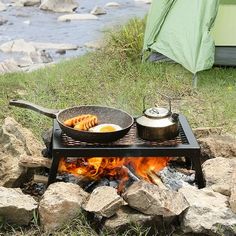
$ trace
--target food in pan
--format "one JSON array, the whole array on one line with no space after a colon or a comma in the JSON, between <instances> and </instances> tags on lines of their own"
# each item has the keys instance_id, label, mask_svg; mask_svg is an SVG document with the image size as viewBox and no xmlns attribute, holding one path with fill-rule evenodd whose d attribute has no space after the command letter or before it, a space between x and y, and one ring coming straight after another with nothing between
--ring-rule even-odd
<instances>
[{"instance_id":1,"label":"food in pan","mask_svg":"<svg viewBox=\"0 0 236 236\"><path fill-rule=\"evenodd\" d=\"M77 123L74 127L74 129L83 131L87 131L92 127L93 127L98 124L98 120L96 116L91 116L87 118L82 120L81 122Z\"/></svg>"},{"instance_id":2,"label":"food in pan","mask_svg":"<svg viewBox=\"0 0 236 236\"><path fill-rule=\"evenodd\" d=\"M89 129L89 131L94 132L110 132L117 131L122 129L119 125L113 124L102 124L95 126Z\"/></svg>"},{"instance_id":3,"label":"food in pan","mask_svg":"<svg viewBox=\"0 0 236 236\"><path fill-rule=\"evenodd\" d=\"M64 120L64 125L68 126L73 127L78 123L93 116L94 115L86 114L81 114L83 115L79 115L75 117L68 119L65 121Z\"/></svg>"}]
</instances>

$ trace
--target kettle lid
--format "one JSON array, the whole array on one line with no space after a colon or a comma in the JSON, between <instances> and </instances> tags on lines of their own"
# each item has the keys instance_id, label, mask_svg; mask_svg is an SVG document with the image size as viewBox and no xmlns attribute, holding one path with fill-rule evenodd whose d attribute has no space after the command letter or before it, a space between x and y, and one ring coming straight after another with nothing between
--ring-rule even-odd
<instances>
[{"instance_id":1,"label":"kettle lid","mask_svg":"<svg viewBox=\"0 0 236 236\"><path fill-rule=\"evenodd\" d=\"M145 116L149 117L150 118L163 118L169 115L170 115L170 111L168 109L160 107L155 107L147 109L144 112Z\"/></svg>"}]
</instances>

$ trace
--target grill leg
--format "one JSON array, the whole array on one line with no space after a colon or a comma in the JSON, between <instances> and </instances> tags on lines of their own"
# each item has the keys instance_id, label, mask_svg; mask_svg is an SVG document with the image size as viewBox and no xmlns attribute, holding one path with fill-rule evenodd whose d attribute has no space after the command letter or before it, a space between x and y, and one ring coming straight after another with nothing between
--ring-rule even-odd
<instances>
[{"instance_id":1,"label":"grill leg","mask_svg":"<svg viewBox=\"0 0 236 236\"><path fill-rule=\"evenodd\" d=\"M52 163L49 173L48 181L47 185L48 187L51 183L55 182L58 168L60 158L58 157L56 157L52 155Z\"/></svg>"},{"instance_id":2,"label":"grill leg","mask_svg":"<svg viewBox=\"0 0 236 236\"><path fill-rule=\"evenodd\" d=\"M198 188L204 188L205 186L205 181L202 170L200 158L200 154L196 154L191 157L191 158L193 166L195 170L195 179L198 185Z\"/></svg>"}]
</instances>

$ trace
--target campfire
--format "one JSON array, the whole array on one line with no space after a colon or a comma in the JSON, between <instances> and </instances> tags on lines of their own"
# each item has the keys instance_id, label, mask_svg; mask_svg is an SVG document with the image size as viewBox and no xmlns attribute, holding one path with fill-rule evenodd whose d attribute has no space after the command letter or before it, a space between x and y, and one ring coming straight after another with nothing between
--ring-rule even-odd
<instances>
[{"instance_id":1,"label":"campfire","mask_svg":"<svg viewBox=\"0 0 236 236\"><path fill-rule=\"evenodd\" d=\"M117 181L118 185L117 187L118 191L122 191L124 187L127 182L131 182L135 180L143 179L147 181L152 183L157 184L158 172L168 165L168 163L171 158L167 157L162 157L158 158L154 157L130 157L126 158L116 157L112 158L98 157L94 157L90 158L61 158L59 163L58 172L63 173L69 173L79 177L84 177L89 180L98 181L104 178L110 181Z\"/></svg>"}]
</instances>

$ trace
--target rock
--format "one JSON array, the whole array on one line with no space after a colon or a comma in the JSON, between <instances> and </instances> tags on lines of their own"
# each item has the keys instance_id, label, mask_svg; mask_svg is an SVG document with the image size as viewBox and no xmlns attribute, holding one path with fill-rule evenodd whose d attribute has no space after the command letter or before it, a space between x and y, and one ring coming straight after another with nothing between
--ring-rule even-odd
<instances>
[{"instance_id":1,"label":"rock","mask_svg":"<svg viewBox=\"0 0 236 236\"><path fill-rule=\"evenodd\" d=\"M210 159L204 162L202 166L203 168L203 172L205 176L206 182L206 186L211 186L214 190L215 191L220 192L220 193L225 195L230 196L231 183L233 171L233 166L235 165L236 167L236 159L231 159L220 157L216 158Z\"/></svg>"},{"instance_id":2,"label":"rock","mask_svg":"<svg viewBox=\"0 0 236 236\"><path fill-rule=\"evenodd\" d=\"M27 20L22 22L25 24L30 25L31 24L30 20Z\"/></svg>"},{"instance_id":3,"label":"rock","mask_svg":"<svg viewBox=\"0 0 236 236\"><path fill-rule=\"evenodd\" d=\"M122 206L116 213L116 214L109 218L105 220L104 227L102 228L109 231L107 232L113 231L117 232L118 231L120 232L126 229L131 225L129 224L140 225L146 225L150 223L153 223L151 222L157 219L153 216L143 214L133 209L128 206Z\"/></svg>"},{"instance_id":4,"label":"rock","mask_svg":"<svg viewBox=\"0 0 236 236\"><path fill-rule=\"evenodd\" d=\"M151 4L152 0L133 0L136 2L142 2L147 4Z\"/></svg>"},{"instance_id":5,"label":"rock","mask_svg":"<svg viewBox=\"0 0 236 236\"><path fill-rule=\"evenodd\" d=\"M0 46L0 50L3 52L9 53L14 52L23 52L28 53L37 51L36 50L36 48L34 46L27 42L23 39L18 39L16 40L10 41L5 43L1 45Z\"/></svg>"},{"instance_id":6,"label":"rock","mask_svg":"<svg viewBox=\"0 0 236 236\"><path fill-rule=\"evenodd\" d=\"M41 0L19 0L20 4L22 4L24 6L33 6L41 3Z\"/></svg>"},{"instance_id":7,"label":"rock","mask_svg":"<svg viewBox=\"0 0 236 236\"><path fill-rule=\"evenodd\" d=\"M91 14L96 15L100 15L107 14L106 10L104 8L97 6L95 6L90 13Z\"/></svg>"},{"instance_id":8,"label":"rock","mask_svg":"<svg viewBox=\"0 0 236 236\"><path fill-rule=\"evenodd\" d=\"M103 186L101 187L97 187L91 194L88 200L83 207L86 211L95 213L98 215L106 217L110 217L116 213L116 212L124 203L123 199L118 195L116 190L112 187L107 186Z\"/></svg>"},{"instance_id":9,"label":"rock","mask_svg":"<svg viewBox=\"0 0 236 236\"><path fill-rule=\"evenodd\" d=\"M56 49L56 53L62 55L66 54L66 50L62 49L58 49L57 51Z\"/></svg>"},{"instance_id":10,"label":"rock","mask_svg":"<svg viewBox=\"0 0 236 236\"><path fill-rule=\"evenodd\" d=\"M78 48L78 46L73 44L66 44L54 43L50 43L36 42L32 42L31 40L30 44L38 50L54 49L59 50L77 50Z\"/></svg>"},{"instance_id":11,"label":"rock","mask_svg":"<svg viewBox=\"0 0 236 236\"><path fill-rule=\"evenodd\" d=\"M98 40L100 41L93 41L85 43L84 46L88 48L97 49L101 49L104 45L104 41Z\"/></svg>"},{"instance_id":12,"label":"rock","mask_svg":"<svg viewBox=\"0 0 236 236\"><path fill-rule=\"evenodd\" d=\"M18 67L18 66L16 62L13 60L6 60L0 63L0 74L10 73L14 72L18 72L22 70Z\"/></svg>"},{"instance_id":13,"label":"rock","mask_svg":"<svg viewBox=\"0 0 236 236\"><path fill-rule=\"evenodd\" d=\"M5 11L7 8L5 4L0 1L0 12L3 11ZM0 25L1 25L1 24L0 23Z\"/></svg>"},{"instance_id":14,"label":"rock","mask_svg":"<svg viewBox=\"0 0 236 236\"><path fill-rule=\"evenodd\" d=\"M18 67L22 68L27 67L32 65L33 63L29 55L22 57L18 59L15 59L15 61Z\"/></svg>"},{"instance_id":15,"label":"rock","mask_svg":"<svg viewBox=\"0 0 236 236\"><path fill-rule=\"evenodd\" d=\"M11 117L6 117L0 131L0 186L11 187L17 187L20 185L21 181L26 175L26 170L18 165L19 161L27 156L33 156L37 157L41 155L42 145L32 133L29 129L24 128Z\"/></svg>"},{"instance_id":16,"label":"rock","mask_svg":"<svg viewBox=\"0 0 236 236\"><path fill-rule=\"evenodd\" d=\"M236 166L234 166L233 174L232 179L231 188L231 192L230 201L229 199L230 206L233 212L236 213Z\"/></svg>"},{"instance_id":17,"label":"rock","mask_svg":"<svg viewBox=\"0 0 236 236\"><path fill-rule=\"evenodd\" d=\"M39 8L42 10L45 10L57 12L73 12L78 6L77 2L74 0L42 0L41 4Z\"/></svg>"},{"instance_id":18,"label":"rock","mask_svg":"<svg viewBox=\"0 0 236 236\"><path fill-rule=\"evenodd\" d=\"M39 209L40 221L42 226L44 230L48 232L53 231L74 218L78 213L81 209L81 205L88 195L82 188L77 185L70 183L59 182L51 184L45 192L42 199L39 204Z\"/></svg>"},{"instance_id":19,"label":"rock","mask_svg":"<svg viewBox=\"0 0 236 236\"><path fill-rule=\"evenodd\" d=\"M2 17L0 17L0 26L8 22L8 20Z\"/></svg>"},{"instance_id":20,"label":"rock","mask_svg":"<svg viewBox=\"0 0 236 236\"><path fill-rule=\"evenodd\" d=\"M145 181L136 182L128 188L124 195L124 199L127 201L129 206L145 214L152 215L167 217L180 215L188 206L187 202L182 194L172 190L165 189L161 189L156 185L149 183Z\"/></svg>"},{"instance_id":21,"label":"rock","mask_svg":"<svg viewBox=\"0 0 236 236\"><path fill-rule=\"evenodd\" d=\"M20 225L28 225L33 217L33 212L37 210L37 202L31 196L23 194L21 190L19 189L0 187L0 215L6 222L15 224Z\"/></svg>"},{"instance_id":22,"label":"rock","mask_svg":"<svg viewBox=\"0 0 236 236\"><path fill-rule=\"evenodd\" d=\"M109 2L104 6L107 7L120 7L120 4L116 2Z\"/></svg>"},{"instance_id":23,"label":"rock","mask_svg":"<svg viewBox=\"0 0 236 236\"><path fill-rule=\"evenodd\" d=\"M229 135L211 135L205 138L200 138L198 139L199 143L200 143L202 156L208 158L221 157L232 158L236 158L236 138L233 137Z\"/></svg>"},{"instance_id":24,"label":"rock","mask_svg":"<svg viewBox=\"0 0 236 236\"><path fill-rule=\"evenodd\" d=\"M227 197L210 189L205 188L200 190L194 187L190 186L179 189L179 191L184 195L190 206L183 215L182 226L183 231L187 233L189 232L193 234L194 233L212 235L232 235L232 236L236 234L236 215L229 209Z\"/></svg>"},{"instance_id":25,"label":"rock","mask_svg":"<svg viewBox=\"0 0 236 236\"><path fill-rule=\"evenodd\" d=\"M74 20L97 20L98 18L97 16L90 14L69 14L65 15L59 16L57 20L63 22Z\"/></svg>"},{"instance_id":26,"label":"rock","mask_svg":"<svg viewBox=\"0 0 236 236\"><path fill-rule=\"evenodd\" d=\"M50 54L44 50L40 51L34 52L31 52L29 55L33 63L37 64L40 63L51 63L53 60Z\"/></svg>"}]
</instances>

